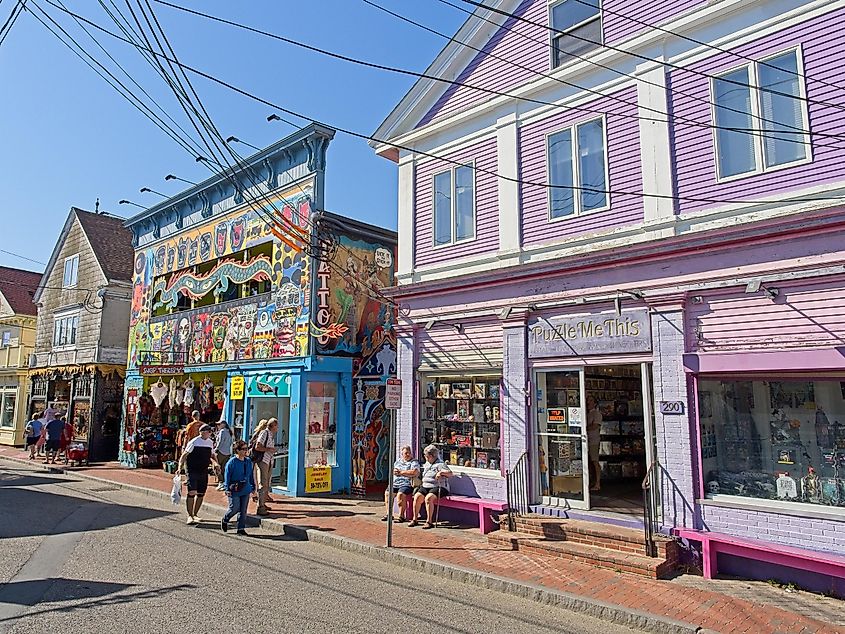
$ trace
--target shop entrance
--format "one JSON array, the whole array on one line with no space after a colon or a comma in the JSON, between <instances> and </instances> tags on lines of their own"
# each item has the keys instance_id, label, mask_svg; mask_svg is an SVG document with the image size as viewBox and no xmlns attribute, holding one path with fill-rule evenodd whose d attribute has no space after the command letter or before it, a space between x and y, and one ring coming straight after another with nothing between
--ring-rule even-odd
<instances>
[{"instance_id":1,"label":"shop entrance","mask_svg":"<svg viewBox=\"0 0 845 634\"><path fill-rule=\"evenodd\" d=\"M643 511L641 484L654 453L653 417L651 408L650 363L640 364L587 366L575 369L539 370L535 371L535 447L538 457L535 461L540 498L545 505L570 507L641 516Z\"/></svg>"},{"instance_id":2,"label":"shop entrance","mask_svg":"<svg viewBox=\"0 0 845 634\"><path fill-rule=\"evenodd\" d=\"M275 440L275 453L271 473L271 486L288 489L289 440L290 436L290 397L280 398L255 398L251 400L253 410L250 419L250 437L260 420L275 417L279 422Z\"/></svg>"}]
</instances>

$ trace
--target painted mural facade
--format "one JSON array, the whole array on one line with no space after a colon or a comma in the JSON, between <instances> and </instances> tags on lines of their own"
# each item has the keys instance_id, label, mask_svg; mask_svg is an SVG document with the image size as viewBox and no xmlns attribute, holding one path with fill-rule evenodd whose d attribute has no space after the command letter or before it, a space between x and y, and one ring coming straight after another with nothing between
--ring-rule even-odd
<instances>
[{"instance_id":1,"label":"painted mural facade","mask_svg":"<svg viewBox=\"0 0 845 634\"><path fill-rule=\"evenodd\" d=\"M260 213L254 209L237 211L186 231L166 241L136 253L130 329L129 368L164 364L198 365L243 360L276 359L307 355L310 314L308 298L310 289L308 256L275 238L265 217L269 210ZM313 182L274 195L276 207L283 210L286 221L307 233L312 206ZM238 286L249 282L269 282L270 288L267 292L170 314L155 316L156 311L176 308L180 296L202 301L210 295L218 302ZM246 255L250 248L267 245L272 254ZM200 268L213 262L207 272L195 272L193 267Z\"/></svg>"}]
</instances>

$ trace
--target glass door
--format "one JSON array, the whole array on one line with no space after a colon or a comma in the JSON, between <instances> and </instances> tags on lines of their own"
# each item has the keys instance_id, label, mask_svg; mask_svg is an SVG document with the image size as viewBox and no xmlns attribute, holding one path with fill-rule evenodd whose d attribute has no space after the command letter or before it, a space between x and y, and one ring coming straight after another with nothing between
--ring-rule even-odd
<instances>
[{"instance_id":1,"label":"glass door","mask_svg":"<svg viewBox=\"0 0 845 634\"><path fill-rule=\"evenodd\" d=\"M544 505L589 509L589 457L585 412L584 369L563 370L537 371L534 378L535 445L538 457L535 461L541 498Z\"/></svg>"},{"instance_id":2,"label":"glass door","mask_svg":"<svg viewBox=\"0 0 845 634\"><path fill-rule=\"evenodd\" d=\"M252 417L250 433L252 433L260 420L275 417L279 422L275 440L275 451L271 474L271 485L285 489L288 489L288 465L290 428L290 398L285 397L281 398L252 398Z\"/></svg>"}]
</instances>

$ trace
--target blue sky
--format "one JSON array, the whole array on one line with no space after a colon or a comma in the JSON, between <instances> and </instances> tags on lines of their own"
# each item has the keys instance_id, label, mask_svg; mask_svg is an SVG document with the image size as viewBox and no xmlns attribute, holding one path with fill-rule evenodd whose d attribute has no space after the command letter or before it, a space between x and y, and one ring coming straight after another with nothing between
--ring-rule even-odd
<instances>
[{"instance_id":1,"label":"blue sky","mask_svg":"<svg viewBox=\"0 0 845 634\"><path fill-rule=\"evenodd\" d=\"M0 249L46 262L71 205L90 210L99 196L101 209L129 217L139 209L117 203L123 197L147 206L159 201L159 196L138 193L144 185L170 196L184 186L162 178L170 172L196 182L210 174L89 69L28 13L23 13L0 49L0 191L3 195ZM256 94L329 123L371 134L413 83L413 78L355 66L155 4L156 13L181 60ZM354 57L422 71L446 43L443 39L384 14L358 0L254 0L245 4L218 0L176 0L181 4ZM326 208L384 227L396 228L397 171L394 164L376 156L364 141L338 134L330 147L327 174ZM199 78L191 78L220 131L263 147L292 132L290 125L265 122L270 109ZM181 122L178 104L158 76L129 46L98 34L101 42L167 111ZM434 0L377 0L383 5L451 36L467 16ZM35 0L65 26L87 50L106 60L89 38L67 17L40 0ZM94 0L65 0L68 7L103 25L116 29ZM0 265L38 270L44 266L0 252ZM0 23L6 19L13 2L0 5Z\"/></svg>"}]
</instances>

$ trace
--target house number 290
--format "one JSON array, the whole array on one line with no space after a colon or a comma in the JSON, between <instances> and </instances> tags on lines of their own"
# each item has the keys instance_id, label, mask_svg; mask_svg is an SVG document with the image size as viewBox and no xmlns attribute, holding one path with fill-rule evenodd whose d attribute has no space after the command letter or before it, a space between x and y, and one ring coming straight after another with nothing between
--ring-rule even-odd
<instances>
[{"instance_id":1,"label":"house number 290","mask_svg":"<svg viewBox=\"0 0 845 634\"><path fill-rule=\"evenodd\" d=\"M684 403L681 401L660 401L659 405L660 407L660 413L666 415L679 415L684 413Z\"/></svg>"}]
</instances>

